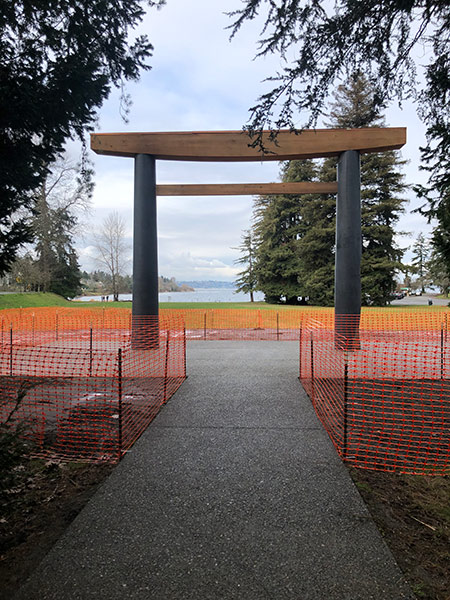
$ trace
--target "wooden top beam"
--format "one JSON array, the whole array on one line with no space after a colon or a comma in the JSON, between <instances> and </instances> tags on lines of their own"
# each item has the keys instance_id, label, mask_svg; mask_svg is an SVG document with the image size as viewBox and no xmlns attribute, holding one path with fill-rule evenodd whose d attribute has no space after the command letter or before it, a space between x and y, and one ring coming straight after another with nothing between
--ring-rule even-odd
<instances>
[{"instance_id":1,"label":"wooden top beam","mask_svg":"<svg viewBox=\"0 0 450 600\"><path fill-rule=\"evenodd\" d=\"M406 142L406 128L374 128L355 129L327 129L305 130L297 134L288 130L280 130L275 142L269 140L269 131L263 134L264 153L258 148L251 147L251 139L248 134L242 131L182 132L118 133L91 134L91 149L99 154L115 156L133 157L139 154L151 154L157 159L192 161L260 161L289 160L337 156L346 150L358 150L363 153L400 149Z\"/></svg>"},{"instance_id":2,"label":"wooden top beam","mask_svg":"<svg viewBox=\"0 0 450 600\"><path fill-rule=\"evenodd\" d=\"M157 196L215 196L222 195L226 196L233 195L260 195L281 194L285 195L314 194L333 194L337 193L337 182L291 182L287 183L262 183L240 184L174 184L156 185L156 192Z\"/></svg>"}]
</instances>

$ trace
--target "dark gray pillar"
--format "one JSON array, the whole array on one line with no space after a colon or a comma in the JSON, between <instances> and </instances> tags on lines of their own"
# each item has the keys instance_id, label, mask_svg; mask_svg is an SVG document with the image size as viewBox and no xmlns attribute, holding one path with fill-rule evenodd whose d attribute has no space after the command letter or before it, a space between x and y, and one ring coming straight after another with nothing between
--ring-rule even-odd
<instances>
[{"instance_id":1,"label":"dark gray pillar","mask_svg":"<svg viewBox=\"0 0 450 600\"><path fill-rule=\"evenodd\" d=\"M152 155L140 154L135 157L134 204L133 268L132 339L133 347L146 348L154 348L159 344L158 303L158 265L157 240L156 176L155 159Z\"/></svg>"},{"instance_id":2,"label":"dark gray pillar","mask_svg":"<svg viewBox=\"0 0 450 600\"><path fill-rule=\"evenodd\" d=\"M361 257L362 245L361 222L360 173L360 155L358 151L346 151L340 155L338 165L338 184L336 230L335 281L335 321L336 341L339 346L348 349L359 349L359 328L361 305Z\"/></svg>"}]
</instances>

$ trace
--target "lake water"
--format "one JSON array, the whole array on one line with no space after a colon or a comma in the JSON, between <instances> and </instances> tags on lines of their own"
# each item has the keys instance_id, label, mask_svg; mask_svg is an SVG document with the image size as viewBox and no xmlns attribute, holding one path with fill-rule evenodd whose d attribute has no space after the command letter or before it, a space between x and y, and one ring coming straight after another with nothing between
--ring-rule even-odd
<instances>
[{"instance_id":1,"label":"lake water","mask_svg":"<svg viewBox=\"0 0 450 600\"><path fill-rule=\"evenodd\" d=\"M245 302L250 300L249 295L238 292L232 289L222 288L204 288L189 292L167 292L159 293L159 302L190 302L194 303L199 302ZM87 302L91 300L100 301L102 296L85 296L74 299ZM126 301L131 301L133 295L129 294L119 294L119 300ZM261 292L255 292L254 297L255 301L264 301L264 294ZM112 294L108 297L112 301Z\"/></svg>"}]
</instances>

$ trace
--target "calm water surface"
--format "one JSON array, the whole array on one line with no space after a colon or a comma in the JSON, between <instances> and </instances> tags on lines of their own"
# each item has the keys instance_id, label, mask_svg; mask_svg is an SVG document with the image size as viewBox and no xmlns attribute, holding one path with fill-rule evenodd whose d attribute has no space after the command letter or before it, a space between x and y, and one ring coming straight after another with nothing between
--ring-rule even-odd
<instances>
[{"instance_id":1,"label":"calm water surface","mask_svg":"<svg viewBox=\"0 0 450 600\"><path fill-rule=\"evenodd\" d=\"M193 292L167 292L159 293L159 301L162 302L243 302L250 300L249 295L238 292L232 289L216 288L204 288L198 289ZM91 300L100 301L102 296L85 296L74 299L87 302ZM129 294L119 294L119 300L126 301L131 301L133 295ZM259 291L254 294L255 301L264 301L264 294ZM112 300L112 295L110 295L108 300Z\"/></svg>"}]
</instances>

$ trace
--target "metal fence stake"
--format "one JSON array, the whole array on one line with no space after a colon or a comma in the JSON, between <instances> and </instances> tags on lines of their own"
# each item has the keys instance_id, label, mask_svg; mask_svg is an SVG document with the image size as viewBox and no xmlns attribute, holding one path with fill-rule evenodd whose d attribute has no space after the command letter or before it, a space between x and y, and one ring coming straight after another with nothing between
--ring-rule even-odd
<instances>
[{"instance_id":1,"label":"metal fence stake","mask_svg":"<svg viewBox=\"0 0 450 600\"><path fill-rule=\"evenodd\" d=\"M347 443L348 445L347 436L347 432L348 422L347 424L348 416L348 357L347 352L345 352L344 359L344 386L343 409L343 455L344 461L347 457Z\"/></svg>"},{"instance_id":2,"label":"metal fence stake","mask_svg":"<svg viewBox=\"0 0 450 600\"><path fill-rule=\"evenodd\" d=\"M118 449L119 461L122 457L123 437L123 431L122 429L123 425L123 421L122 390L122 350L120 347L118 350L118 403L119 419L118 442Z\"/></svg>"},{"instance_id":3,"label":"metal fence stake","mask_svg":"<svg viewBox=\"0 0 450 600\"><path fill-rule=\"evenodd\" d=\"M314 370L314 352L313 337L313 333L311 330L310 338L311 354L310 358L311 374L311 400L314 407L315 404L315 391Z\"/></svg>"},{"instance_id":4,"label":"metal fence stake","mask_svg":"<svg viewBox=\"0 0 450 600\"><path fill-rule=\"evenodd\" d=\"M93 330L92 325L91 323L90 330L90 352L89 357L90 355L89 370L89 376L92 377L93 361Z\"/></svg>"},{"instance_id":5,"label":"metal fence stake","mask_svg":"<svg viewBox=\"0 0 450 600\"><path fill-rule=\"evenodd\" d=\"M300 326L299 329L299 380L303 379L302 378L302 326Z\"/></svg>"},{"instance_id":6,"label":"metal fence stake","mask_svg":"<svg viewBox=\"0 0 450 600\"><path fill-rule=\"evenodd\" d=\"M184 337L183 341L184 345L184 376L186 379L187 375L187 351L186 332L186 328L184 325Z\"/></svg>"},{"instance_id":7,"label":"metal fence stake","mask_svg":"<svg viewBox=\"0 0 450 600\"><path fill-rule=\"evenodd\" d=\"M277 329L277 341L279 341L279 314L277 311L276 315Z\"/></svg>"},{"instance_id":8,"label":"metal fence stake","mask_svg":"<svg viewBox=\"0 0 450 600\"><path fill-rule=\"evenodd\" d=\"M14 375L13 374L13 327L11 322L10 327L10 376Z\"/></svg>"},{"instance_id":9,"label":"metal fence stake","mask_svg":"<svg viewBox=\"0 0 450 600\"><path fill-rule=\"evenodd\" d=\"M166 403L167 399L167 393L168 371L168 367L169 349L170 331L168 328L167 330L166 346L165 359L164 380L164 391L163 402Z\"/></svg>"}]
</instances>

